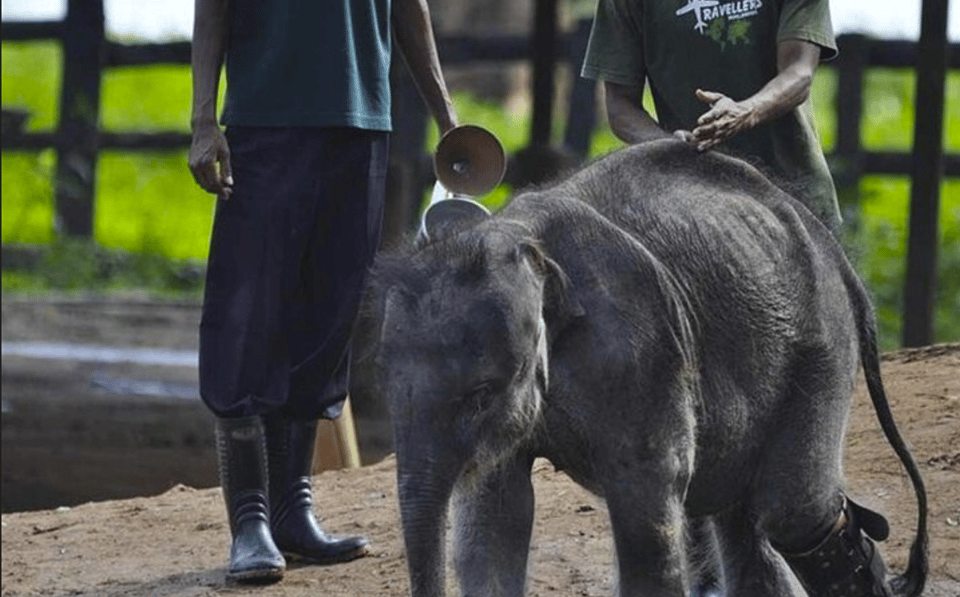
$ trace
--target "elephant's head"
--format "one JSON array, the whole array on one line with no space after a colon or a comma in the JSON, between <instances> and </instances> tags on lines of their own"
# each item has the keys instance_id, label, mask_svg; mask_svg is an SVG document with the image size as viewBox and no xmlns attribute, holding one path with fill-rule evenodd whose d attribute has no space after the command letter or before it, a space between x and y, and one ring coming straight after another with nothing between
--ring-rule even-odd
<instances>
[{"instance_id":1,"label":"elephant's head","mask_svg":"<svg viewBox=\"0 0 960 597\"><path fill-rule=\"evenodd\" d=\"M413 596L443 595L444 537L446 507L455 486L479 477L536 433L547 376L547 335L543 316L544 294L560 271L524 233L523 227L489 221L468 232L425 247L408 256L381 257L373 280L380 325L377 359L379 383L391 407L398 466L398 486Z\"/></svg>"}]
</instances>

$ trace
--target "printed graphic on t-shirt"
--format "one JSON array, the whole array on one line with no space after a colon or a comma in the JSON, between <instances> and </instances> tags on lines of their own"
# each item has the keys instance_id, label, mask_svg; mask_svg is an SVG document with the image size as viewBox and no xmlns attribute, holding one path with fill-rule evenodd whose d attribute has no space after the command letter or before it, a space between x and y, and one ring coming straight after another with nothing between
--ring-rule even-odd
<instances>
[{"instance_id":1,"label":"printed graphic on t-shirt","mask_svg":"<svg viewBox=\"0 0 960 597\"><path fill-rule=\"evenodd\" d=\"M763 0L735 0L724 2L717 0L686 0L686 4L677 10L675 14L682 19L694 19L693 29L699 33L716 41L723 51L727 45L747 44L751 43L750 31L753 17L757 16L764 4Z\"/></svg>"}]
</instances>

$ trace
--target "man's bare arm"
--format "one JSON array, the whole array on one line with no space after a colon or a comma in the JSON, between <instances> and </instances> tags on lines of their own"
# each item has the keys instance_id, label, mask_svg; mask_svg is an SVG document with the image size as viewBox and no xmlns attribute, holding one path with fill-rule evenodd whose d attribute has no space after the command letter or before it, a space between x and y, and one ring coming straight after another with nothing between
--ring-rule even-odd
<instances>
[{"instance_id":1,"label":"man's bare arm","mask_svg":"<svg viewBox=\"0 0 960 597\"><path fill-rule=\"evenodd\" d=\"M696 91L698 99L711 107L698 120L698 125L692 133L698 149L705 150L741 132L763 124L797 107L809 97L813 76L820 59L820 47L812 43L799 40L785 40L777 45L778 74L753 96L737 101L717 92L700 90Z\"/></svg>"},{"instance_id":2,"label":"man's bare arm","mask_svg":"<svg viewBox=\"0 0 960 597\"><path fill-rule=\"evenodd\" d=\"M629 144L634 144L659 138L670 136L669 132L663 130L642 106L642 86L627 86L605 81L604 85L606 110L609 124L613 133L621 140Z\"/></svg>"},{"instance_id":3,"label":"man's bare arm","mask_svg":"<svg viewBox=\"0 0 960 597\"><path fill-rule=\"evenodd\" d=\"M228 32L228 18L229 0L196 0L191 55L192 81L192 107L191 118L192 142L188 159L190 169L197 183L206 191L217 194L222 200L230 197L232 181L229 151L226 140L217 122L217 97L221 70L223 63Z\"/></svg>"},{"instance_id":4,"label":"man's bare arm","mask_svg":"<svg viewBox=\"0 0 960 597\"><path fill-rule=\"evenodd\" d=\"M395 37L398 47L431 114L437 123L441 134L457 125L457 118L443 77L430 18L428 6L424 0L393 0L392 18Z\"/></svg>"}]
</instances>

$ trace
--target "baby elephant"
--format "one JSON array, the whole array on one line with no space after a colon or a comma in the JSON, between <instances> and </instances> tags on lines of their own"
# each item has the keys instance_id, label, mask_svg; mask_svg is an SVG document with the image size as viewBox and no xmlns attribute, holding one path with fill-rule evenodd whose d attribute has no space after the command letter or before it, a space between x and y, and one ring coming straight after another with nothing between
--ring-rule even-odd
<instances>
[{"instance_id":1,"label":"baby elephant","mask_svg":"<svg viewBox=\"0 0 960 597\"><path fill-rule=\"evenodd\" d=\"M454 563L463 596L522 596L535 505L530 476L533 459L543 456L606 502L612 524L620 597L790 596L799 583L811 597L885 597L920 594L926 578L926 501L920 474L892 419L881 383L872 309L863 288L829 231L806 209L746 163L713 153L699 154L679 142L665 140L635 146L607 156L556 185L518 195L498 214L406 251L381 256L373 273L370 297L377 334L375 345L378 390L390 404L398 463L399 496L413 597L444 595L446 511L455 502ZM874 540L886 538L885 519L854 503L842 492L841 453L853 386L861 362L880 423L913 482L918 501L918 526L906 573L889 582ZM700 574L694 564L706 555L719 564Z\"/></svg>"}]
</instances>

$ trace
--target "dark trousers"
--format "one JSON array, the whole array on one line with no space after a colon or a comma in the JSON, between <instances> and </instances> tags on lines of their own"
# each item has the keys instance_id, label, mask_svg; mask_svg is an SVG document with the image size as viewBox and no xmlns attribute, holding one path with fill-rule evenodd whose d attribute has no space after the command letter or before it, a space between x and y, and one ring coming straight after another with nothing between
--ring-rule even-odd
<instances>
[{"instance_id":1,"label":"dark trousers","mask_svg":"<svg viewBox=\"0 0 960 597\"><path fill-rule=\"evenodd\" d=\"M296 419L332 418L338 416L348 389L350 335L361 297L365 276L380 241L388 150L388 133L346 128L286 128L230 127L227 131L235 187L230 200L218 201L212 233L200 331L200 394L206 404L219 417L241 417L277 412Z\"/></svg>"}]
</instances>

